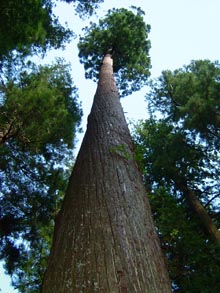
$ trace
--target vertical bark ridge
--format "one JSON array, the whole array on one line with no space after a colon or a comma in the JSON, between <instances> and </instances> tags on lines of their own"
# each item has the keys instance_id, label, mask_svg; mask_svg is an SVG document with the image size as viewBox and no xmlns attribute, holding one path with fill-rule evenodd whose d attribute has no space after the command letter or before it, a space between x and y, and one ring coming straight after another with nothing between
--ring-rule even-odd
<instances>
[{"instance_id":1,"label":"vertical bark ridge","mask_svg":"<svg viewBox=\"0 0 220 293\"><path fill-rule=\"evenodd\" d=\"M170 286L163 258L151 215L150 207L146 197L142 179L133 156L132 143L128 128L120 102L113 76L112 67L107 56L101 68L99 84L94 98L94 102L88 120L87 130L71 176L69 184L56 226L53 245L42 289L43 293L101 292L105 293L132 292L148 293L171 292Z\"/></svg>"}]
</instances>

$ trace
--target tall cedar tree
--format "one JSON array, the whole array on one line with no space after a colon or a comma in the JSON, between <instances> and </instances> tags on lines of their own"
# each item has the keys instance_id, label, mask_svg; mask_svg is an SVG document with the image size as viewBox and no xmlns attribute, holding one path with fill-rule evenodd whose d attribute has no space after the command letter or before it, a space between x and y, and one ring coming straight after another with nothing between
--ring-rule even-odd
<instances>
[{"instance_id":1,"label":"tall cedar tree","mask_svg":"<svg viewBox=\"0 0 220 293\"><path fill-rule=\"evenodd\" d=\"M71 177L61 210L56 220L53 244L49 261L42 287L42 292L120 292L171 292L169 281L158 238L155 230L150 208L141 176L133 156L133 150L131 138L120 102L117 88L114 80L111 54L106 54L101 66L98 86L91 112L88 118L87 130ZM147 30L139 9L137 15L124 9L110 11L107 17L105 28L109 26L109 19L117 25L110 28L118 38L115 42L114 54L117 58L117 45L123 50L125 46L126 35L122 35L124 30L128 33L127 38L128 44L132 37L132 29L137 30L132 41L137 41L137 31L142 33L144 28L146 40ZM140 50L149 64L147 41L142 43ZM133 51L134 47L130 46L129 50ZM118 36L121 31L122 39ZM133 21L130 28L129 22ZM109 45L111 49L112 41Z\"/></svg>"}]
</instances>

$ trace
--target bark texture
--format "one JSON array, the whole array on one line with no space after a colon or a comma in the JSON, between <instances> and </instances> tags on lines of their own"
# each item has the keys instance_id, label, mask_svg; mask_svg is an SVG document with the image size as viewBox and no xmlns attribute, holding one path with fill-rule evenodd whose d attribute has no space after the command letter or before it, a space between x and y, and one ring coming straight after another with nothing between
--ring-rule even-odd
<instances>
[{"instance_id":1,"label":"bark texture","mask_svg":"<svg viewBox=\"0 0 220 293\"><path fill-rule=\"evenodd\" d=\"M56 222L53 245L42 288L43 293L99 292L107 293L122 292L162 293L171 292L168 276L158 238L155 231L150 208L141 176L133 156L132 143L129 131L123 113L113 75L111 58L108 54L104 59L101 67L100 78L92 109L88 119L87 130L73 171L62 207Z\"/></svg>"}]
</instances>

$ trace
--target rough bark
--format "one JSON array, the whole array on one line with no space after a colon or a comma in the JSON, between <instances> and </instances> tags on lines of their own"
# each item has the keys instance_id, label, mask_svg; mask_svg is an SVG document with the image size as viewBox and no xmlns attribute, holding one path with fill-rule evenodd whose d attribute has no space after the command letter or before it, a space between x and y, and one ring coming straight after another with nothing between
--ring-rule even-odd
<instances>
[{"instance_id":1,"label":"rough bark","mask_svg":"<svg viewBox=\"0 0 220 293\"><path fill-rule=\"evenodd\" d=\"M120 292L141 292L148 293L171 292L170 285L159 242L158 237L155 231L150 208L140 173L133 157L132 142L120 102L112 71L112 60L108 54L104 59L101 67L100 78L92 109L88 119L87 129L69 184L62 207L56 222L52 249L42 288L42 293L97 292L109 293Z\"/></svg>"}]
</instances>

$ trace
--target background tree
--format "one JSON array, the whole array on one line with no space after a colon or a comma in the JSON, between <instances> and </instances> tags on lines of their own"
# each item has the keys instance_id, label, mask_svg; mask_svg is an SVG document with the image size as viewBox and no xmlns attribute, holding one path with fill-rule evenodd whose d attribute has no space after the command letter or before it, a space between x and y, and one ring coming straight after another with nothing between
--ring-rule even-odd
<instances>
[{"instance_id":1,"label":"background tree","mask_svg":"<svg viewBox=\"0 0 220 293\"><path fill-rule=\"evenodd\" d=\"M57 48L61 46L63 42L68 40L71 34L70 30L66 29L59 24L58 20L54 15L52 11L52 1L37 0L31 1L16 1L8 0L10 1L1 0L0 5L1 9L0 26L0 61L13 50L17 50L25 54L27 54L34 50L44 51L48 48L53 47Z\"/></svg>"},{"instance_id":2,"label":"background tree","mask_svg":"<svg viewBox=\"0 0 220 293\"><path fill-rule=\"evenodd\" d=\"M144 23L140 10L134 13L125 9L110 10L104 21L100 22L101 26L92 25L92 30L87 29L85 38L81 40L79 46L81 58L88 56L87 46L91 48L91 36L96 49L100 40L100 35L103 35L101 47L96 53L98 60L105 54L100 71L100 77L91 112L88 118L88 124L86 133L70 179L61 210L57 218L52 249L41 292L77 292L81 290L88 292L170 292L170 285L151 215L150 208L139 170L133 156L133 149L130 134L125 120L113 74L112 57L117 64L124 64L124 68L116 67L116 74L121 71L122 85L126 84L131 81L130 76L126 82L129 72L125 65L130 63L127 59L126 46L127 45L132 53L138 44L142 45L136 53L137 62L140 70L131 73L137 72L138 78L142 75L146 81L145 68L141 69L141 57L143 57L143 66L149 63L148 51L150 42L145 41L148 36L148 28ZM97 66L95 58L95 51L91 49L92 59L88 57L96 72ZM112 50L113 42L118 44L110 55L108 48ZM135 63L132 57L129 69ZM83 59L86 69L88 63ZM109 32L104 39L105 31ZM116 49L122 49L121 54ZM125 37L122 32L128 33ZM139 36L145 39L140 41ZM110 32L112 37L108 37ZM118 36L118 40L113 35Z\"/></svg>"},{"instance_id":3,"label":"background tree","mask_svg":"<svg viewBox=\"0 0 220 293\"><path fill-rule=\"evenodd\" d=\"M1 242L0 256L6 261L6 270L13 278L14 285L23 292L23 287L30 292L34 292L39 283L44 270L43 264L46 260L50 245L50 235L53 228L53 219L59 207L59 203L66 185L66 178L68 172L66 168L74 158L72 152L75 133L80 121L81 113L76 89L72 84L69 66L59 60L54 65L37 67L33 65L25 67L22 63L22 71L17 64L17 71L13 68L13 78L9 72L8 81L6 71L4 76L5 80L1 88L1 116L0 120L1 130L0 148L1 156L0 164L1 168L0 184L1 192L0 228ZM38 272L32 269L33 265L38 268Z\"/></svg>"},{"instance_id":4,"label":"background tree","mask_svg":"<svg viewBox=\"0 0 220 293\"><path fill-rule=\"evenodd\" d=\"M138 158L141 158L141 165L145 172L145 180L151 193L151 202L165 252L169 260L169 266L171 278L173 280L174 290L182 292L198 292L202 290L209 292L217 292L219 287L218 276L220 268L219 263L220 252L219 241L219 148L219 81L220 71L219 62L202 61L194 61L188 66L173 72L165 71L152 85L152 90L147 97L151 114L151 118L139 126L136 136ZM156 119L158 113L160 118Z\"/></svg>"},{"instance_id":5,"label":"background tree","mask_svg":"<svg viewBox=\"0 0 220 293\"><path fill-rule=\"evenodd\" d=\"M54 15L53 10L55 3L51 0L1 0L0 5L0 62L14 50L18 51L26 55L37 51L38 52L45 53L48 48L59 48L63 46L65 42L67 42L73 34L70 29L63 27L59 22L58 17ZM76 12L86 15L91 15L99 3L104 2L101 0L62 0L68 3L74 3Z\"/></svg>"}]
</instances>

